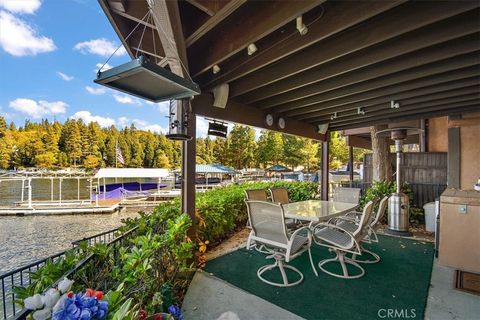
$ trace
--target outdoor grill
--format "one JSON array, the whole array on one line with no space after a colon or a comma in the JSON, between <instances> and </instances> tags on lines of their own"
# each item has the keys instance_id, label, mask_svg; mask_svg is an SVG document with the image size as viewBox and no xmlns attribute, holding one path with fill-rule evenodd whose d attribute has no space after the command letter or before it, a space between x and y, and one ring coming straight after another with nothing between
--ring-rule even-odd
<instances>
[{"instance_id":1,"label":"outdoor grill","mask_svg":"<svg viewBox=\"0 0 480 320\"><path fill-rule=\"evenodd\" d=\"M422 129L403 127L401 128L393 128L379 131L376 135L383 136L388 135L395 142L396 162L396 192L391 195L388 201L388 222L389 228L387 231L392 234L403 235L411 235L409 231L409 197L401 191L402 182L401 177L401 168L402 148L404 141L408 135L418 134L424 131Z\"/></svg>"}]
</instances>

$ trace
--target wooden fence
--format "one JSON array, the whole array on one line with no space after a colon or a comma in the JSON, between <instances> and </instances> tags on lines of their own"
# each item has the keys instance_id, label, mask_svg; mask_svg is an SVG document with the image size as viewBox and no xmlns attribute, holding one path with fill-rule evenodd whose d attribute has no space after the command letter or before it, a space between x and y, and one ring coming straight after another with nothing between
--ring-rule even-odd
<instances>
[{"instance_id":1,"label":"wooden fence","mask_svg":"<svg viewBox=\"0 0 480 320\"><path fill-rule=\"evenodd\" d=\"M401 169L402 177L402 181L406 182L411 186L414 196L413 202L414 206L421 208L426 203L435 201L435 198L439 197L446 187L447 183L447 153L435 152L429 152L425 153L417 152L407 152L402 155L402 165ZM358 187L362 188L362 192L371 185L373 172L372 163L372 154L366 154L364 158L364 163L363 182L353 183ZM395 173L396 169L395 155L391 154L390 159L392 167L392 172Z\"/></svg>"}]
</instances>

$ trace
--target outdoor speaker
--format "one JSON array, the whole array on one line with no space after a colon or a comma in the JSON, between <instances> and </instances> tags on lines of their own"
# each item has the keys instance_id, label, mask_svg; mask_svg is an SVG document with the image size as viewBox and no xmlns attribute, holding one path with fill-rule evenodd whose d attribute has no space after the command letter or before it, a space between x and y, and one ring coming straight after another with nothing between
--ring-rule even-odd
<instances>
[{"instance_id":1,"label":"outdoor speaker","mask_svg":"<svg viewBox=\"0 0 480 320\"><path fill-rule=\"evenodd\" d=\"M212 106L224 109L226 106L228 100L229 94L229 85L227 84L221 84L213 89L214 101Z\"/></svg>"},{"instance_id":2,"label":"outdoor speaker","mask_svg":"<svg viewBox=\"0 0 480 320\"><path fill-rule=\"evenodd\" d=\"M326 123L324 124L319 124L318 127L318 133L323 134L325 134L327 132L329 125L330 124Z\"/></svg>"},{"instance_id":3,"label":"outdoor speaker","mask_svg":"<svg viewBox=\"0 0 480 320\"><path fill-rule=\"evenodd\" d=\"M188 121L190 105L190 99L182 99L180 100L170 100L170 104L169 125L169 130L166 136L168 139L175 140L182 140L180 141L190 140L192 137L188 135Z\"/></svg>"}]
</instances>

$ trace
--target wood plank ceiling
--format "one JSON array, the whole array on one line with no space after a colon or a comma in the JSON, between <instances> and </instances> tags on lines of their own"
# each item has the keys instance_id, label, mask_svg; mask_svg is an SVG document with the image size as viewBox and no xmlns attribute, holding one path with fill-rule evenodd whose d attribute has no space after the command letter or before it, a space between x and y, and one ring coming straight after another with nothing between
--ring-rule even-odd
<instances>
[{"instance_id":1,"label":"wood plank ceiling","mask_svg":"<svg viewBox=\"0 0 480 320\"><path fill-rule=\"evenodd\" d=\"M210 95L210 90L224 83L229 83L229 105L235 106L228 114L240 114L244 110L257 110L262 117L267 114L294 120L296 124L315 127L328 123L331 130L341 130L400 121L480 111L480 1L362 1L282 0L260 1L234 0L188 0L178 2L190 74L201 87L204 95ZM133 58L138 51L166 66L159 36L152 18L145 22L125 42L125 38L148 11L148 0L98 0ZM296 28L295 18L300 16L309 31L302 36ZM253 42L258 50L251 55L247 54L247 46ZM204 97L199 99L203 104L213 99ZM143 29L149 36L140 41ZM399 104L399 108L392 108L391 100ZM213 73L213 66L218 66L220 71Z\"/></svg>"}]
</instances>

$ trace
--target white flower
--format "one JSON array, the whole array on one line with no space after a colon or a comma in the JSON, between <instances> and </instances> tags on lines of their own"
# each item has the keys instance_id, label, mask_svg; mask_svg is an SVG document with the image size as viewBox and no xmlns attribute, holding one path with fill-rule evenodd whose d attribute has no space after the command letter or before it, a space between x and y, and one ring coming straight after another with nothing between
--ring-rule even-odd
<instances>
[{"instance_id":1,"label":"white flower","mask_svg":"<svg viewBox=\"0 0 480 320\"><path fill-rule=\"evenodd\" d=\"M64 301L68 298L67 295L68 294L63 294L65 295L62 295L53 308L52 311L54 313L61 309L63 307Z\"/></svg>"},{"instance_id":2,"label":"white flower","mask_svg":"<svg viewBox=\"0 0 480 320\"><path fill-rule=\"evenodd\" d=\"M60 292L56 289L51 288L45 293L43 299L44 303L47 308L52 308L57 302L60 298Z\"/></svg>"},{"instance_id":3,"label":"white flower","mask_svg":"<svg viewBox=\"0 0 480 320\"><path fill-rule=\"evenodd\" d=\"M24 305L26 309L32 310L36 310L42 308L44 304L43 301L42 296L39 294L35 294L34 296L26 298L24 301Z\"/></svg>"},{"instance_id":4,"label":"white flower","mask_svg":"<svg viewBox=\"0 0 480 320\"><path fill-rule=\"evenodd\" d=\"M62 294L65 293L67 293L71 288L74 282L73 280L69 280L69 279L65 277L58 285L58 290L60 290Z\"/></svg>"},{"instance_id":5,"label":"white flower","mask_svg":"<svg viewBox=\"0 0 480 320\"><path fill-rule=\"evenodd\" d=\"M38 310L33 313L33 315L32 315L34 320L45 320L50 319L52 315L51 308L45 307L44 309Z\"/></svg>"}]
</instances>

